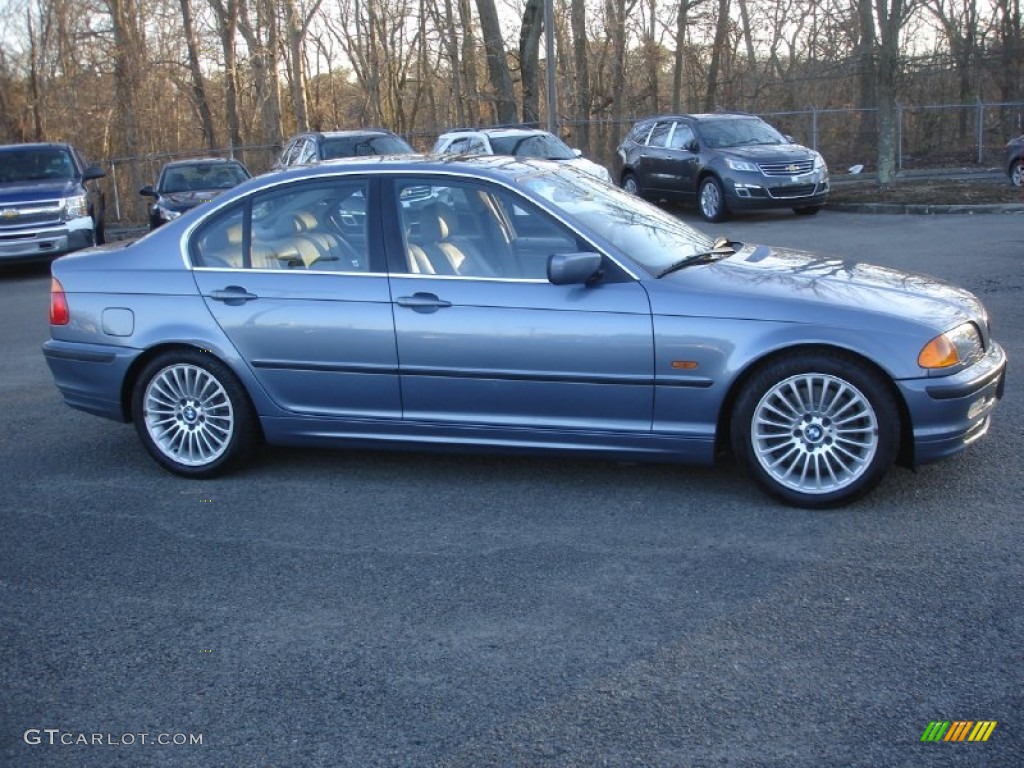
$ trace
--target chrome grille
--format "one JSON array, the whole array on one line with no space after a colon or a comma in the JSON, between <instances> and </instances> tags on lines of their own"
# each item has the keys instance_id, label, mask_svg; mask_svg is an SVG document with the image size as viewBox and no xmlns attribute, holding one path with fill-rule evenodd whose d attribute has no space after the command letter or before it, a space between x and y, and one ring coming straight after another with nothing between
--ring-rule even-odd
<instances>
[{"instance_id":1,"label":"chrome grille","mask_svg":"<svg viewBox=\"0 0 1024 768\"><path fill-rule=\"evenodd\" d=\"M771 197L778 199L787 199L811 196L816 193L816 185L812 184L806 185L792 185L773 187L769 187L768 191Z\"/></svg>"},{"instance_id":2,"label":"chrome grille","mask_svg":"<svg viewBox=\"0 0 1024 768\"><path fill-rule=\"evenodd\" d=\"M20 204L10 204L0 205L0 229L12 229L30 226L62 224L63 200L58 199L49 201Z\"/></svg>"},{"instance_id":3,"label":"chrome grille","mask_svg":"<svg viewBox=\"0 0 1024 768\"><path fill-rule=\"evenodd\" d=\"M814 165L814 159L807 159L805 160L787 162L767 163L759 164L759 168L765 176L773 177L784 176L792 176L810 173L813 169Z\"/></svg>"}]
</instances>

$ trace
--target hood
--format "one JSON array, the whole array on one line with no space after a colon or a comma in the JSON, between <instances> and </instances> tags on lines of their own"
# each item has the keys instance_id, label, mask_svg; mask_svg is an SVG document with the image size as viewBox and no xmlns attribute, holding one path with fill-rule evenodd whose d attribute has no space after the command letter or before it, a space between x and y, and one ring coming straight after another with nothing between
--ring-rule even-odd
<instances>
[{"instance_id":1,"label":"hood","mask_svg":"<svg viewBox=\"0 0 1024 768\"><path fill-rule=\"evenodd\" d=\"M67 179L46 179L31 181L0 183L0 204L14 204L61 198L84 194L81 184L75 180Z\"/></svg>"},{"instance_id":2,"label":"hood","mask_svg":"<svg viewBox=\"0 0 1024 768\"><path fill-rule=\"evenodd\" d=\"M571 159L558 161L559 162L577 169L594 177L604 181L611 181L610 175L605 167L583 157L576 157Z\"/></svg>"},{"instance_id":3,"label":"hood","mask_svg":"<svg viewBox=\"0 0 1024 768\"><path fill-rule=\"evenodd\" d=\"M828 325L860 329L867 333L876 329L891 332L896 326L914 327L927 333L939 333L970 319L983 326L985 314L982 304L968 291L931 277L877 266L817 256L793 250L748 245L734 255L708 265L685 268L654 282L665 285L666 290L651 290L655 313L760 319ZM679 301L678 288L687 289L686 302Z\"/></svg>"},{"instance_id":4,"label":"hood","mask_svg":"<svg viewBox=\"0 0 1024 768\"><path fill-rule=\"evenodd\" d=\"M806 160L814 155L811 150L801 145L791 144L783 145L749 145L724 148L720 150L723 155L732 156L746 160L754 160L758 162L788 162Z\"/></svg>"},{"instance_id":5,"label":"hood","mask_svg":"<svg viewBox=\"0 0 1024 768\"><path fill-rule=\"evenodd\" d=\"M186 210L199 205L210 200L227 190L222 189L212 189L208 190L194 190L172 193L162 193L160 196L160 203L176 210Z\"/></svg>"}]
</instances>

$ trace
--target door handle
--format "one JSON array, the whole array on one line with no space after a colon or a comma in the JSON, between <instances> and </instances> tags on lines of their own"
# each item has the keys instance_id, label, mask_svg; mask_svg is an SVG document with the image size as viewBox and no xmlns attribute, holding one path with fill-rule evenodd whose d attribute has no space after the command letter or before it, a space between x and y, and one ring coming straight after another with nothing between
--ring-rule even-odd
<instances>
[{"instance_id":1,"label":"door handle","mask_svg":"<svg viewBox=\"0 0 1024 768\"><path fill-rule=\"evenodd\" d=\"M243 304L248 301L255 300L258 296L249 292L241 286L230 285L222 289L212 291L207 295L213 300L222 301L226 304L235 306Z\"/></svg>"},{"instance_id":2,"label":"door handle","mask_svg":"<svg viewBox=\"0 0 1024 768\"><path fill-rule=\"evenodd\" d=\"M441 299L433 293L418 292L410 296L403 296L396 299L396 303L400 306L413 309L415 311L423 313L433 312L441 308L447 308L452 306L451 302Z\"/></svg>"}]
</instances>

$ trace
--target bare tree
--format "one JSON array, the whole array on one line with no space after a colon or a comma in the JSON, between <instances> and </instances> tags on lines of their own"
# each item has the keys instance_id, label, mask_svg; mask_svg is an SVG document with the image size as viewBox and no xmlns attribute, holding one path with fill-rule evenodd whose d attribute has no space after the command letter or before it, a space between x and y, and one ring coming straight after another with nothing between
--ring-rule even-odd
<instances>
[{"instance_id":1,"label":"bare tree","mask_svg":"<svg viewBox=\"0 0 1024 768\"><path fill-rule=\"evenodd\" d=\"M520 68L522 83L522 121L527 124L539 124L540 116L539 51L540 39L543 29L543 0L527 0L522 19L519 48Z\"/></svg>"},{"instance_id":2,"label":"bare tree","mask_svg":"<svg viewBox=\"0 0 1024 768\"><path fill-rule=\"evenodd\" d=\"M213 150L218 146L211 108L207 97L205 81L200 64L199 47L193 19L193 13L190 0L179 0L181 10L184 35L186 45L195 107L201 123L204 141L208 149Z\"/></svg>"},{"instance_id":3,"label":"bare tree","mask_svg":"<svg viewBox=\"0 0 1024 768\"><path fill-rule=\"evenodd\" d=\"M512 80L507 61L505 48L501 32L500 23L494 0L476 0L487 63L488 74L493 92L493 102L498 123L508 124L516 122L516 106Z\"/></svg>"}]
</instances>

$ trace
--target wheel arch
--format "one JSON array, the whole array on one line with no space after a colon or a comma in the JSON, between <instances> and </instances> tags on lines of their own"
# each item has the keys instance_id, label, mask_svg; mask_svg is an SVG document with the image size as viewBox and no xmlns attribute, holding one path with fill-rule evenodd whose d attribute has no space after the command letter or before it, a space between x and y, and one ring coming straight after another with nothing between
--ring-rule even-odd
<instances>
[{"instance_id":1,"label":"wheel arch","mask_svg":"<svg viewBox=\"0 0 1024 768\"><path fill-rule=\"evenodd\" d=\"M125 422L134 422L132 410L132 395L141 373L152 360L165 353L176 350L192 352L201 352L209 354L219 363L224 366L238 378L229 362L211 348L202 347L186 342L166 342L149 347L133 361L126 373L121 386L120 399L123 417ZM252 399L244 381L240 381L243 390L252 403Z\"/></svg>"},{"instance_id":2,"label":"wheel arch","mask_svg":"<svg viewBox=\"0 0 1024 768\"><path fill-rule=\"evenodd\" d=\"M735 377L722 401L716 426L715 455L724 455L730 451L730 435L736 400L752 377L763 368L783 358L793 356L823 354L838 355L860 364L876 373L885 384L899 413L900 423L899 437L900 441L896 462L902 466L913 466L913 425L905 399L893 382L892 377L879 365L863 354L842 346L819 343L809 343L789 346L773 350L749 361Z\"/></svg>"}]
</instances>

